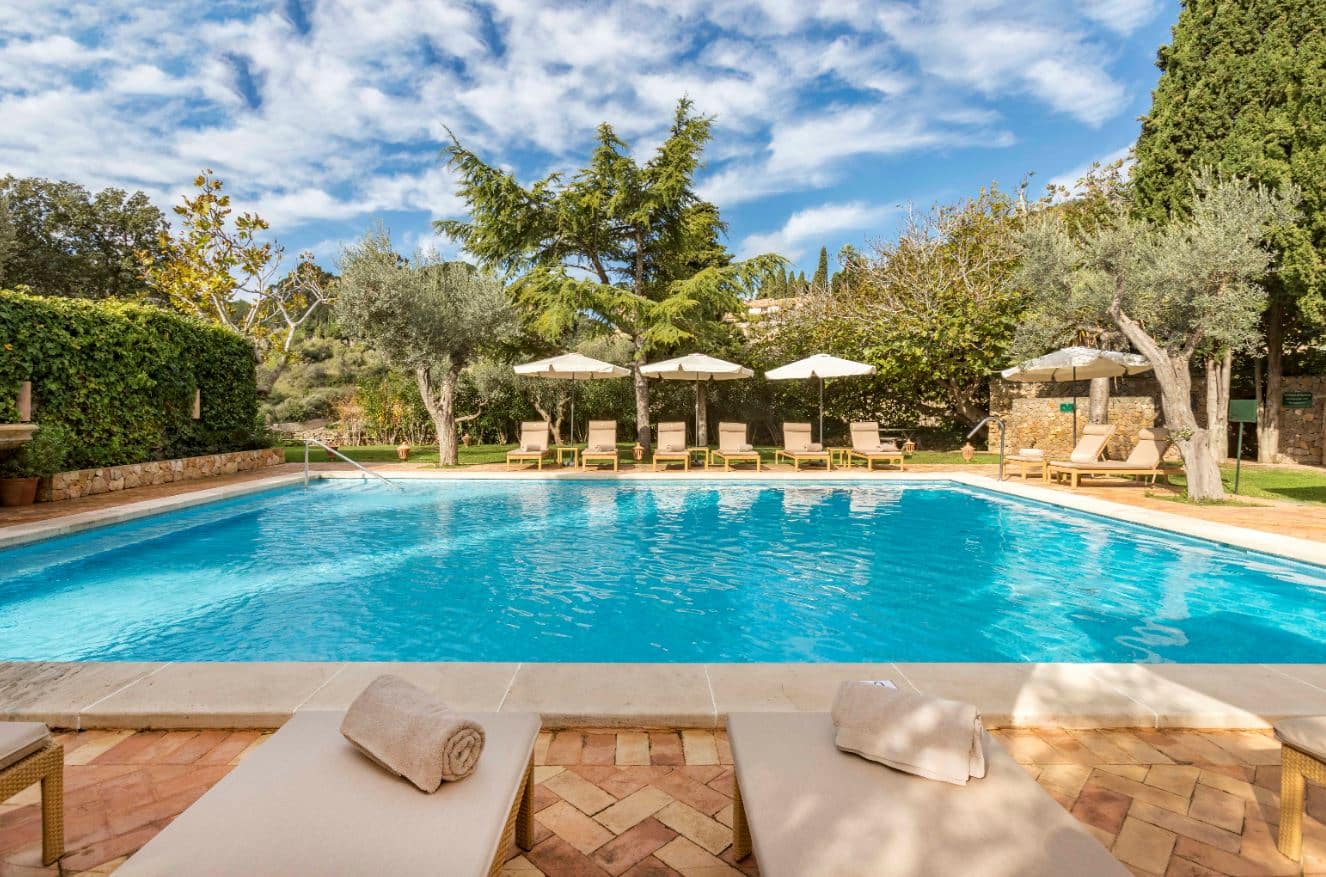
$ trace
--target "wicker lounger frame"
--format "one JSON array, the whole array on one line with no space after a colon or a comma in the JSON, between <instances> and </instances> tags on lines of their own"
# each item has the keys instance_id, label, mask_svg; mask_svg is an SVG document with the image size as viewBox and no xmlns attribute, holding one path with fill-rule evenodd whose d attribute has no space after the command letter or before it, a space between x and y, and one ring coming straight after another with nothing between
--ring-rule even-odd
<instances>
[{"instance_id":1,"label":"wicker lounger frame","mask_svg":"<svg viewBox=\"0 0 1326 877\"><path fill-rule=\"evenodd\" d=\"M822 451L791 451L784 449L775 450L775 465L784 459L791 461L794 466L794 470L798 471L802 462L823 462L827 470L832 470L831 454L828 450Z\"/></svg>"},{"instance_id":2,"label":"wicker lounger frame","mask_svg":"<svg viewBox=\"0 0 1326 877\"><path fill-rule=\"evenodd\" d=\"M852 461L858 458L865 461L867 471L874 471L875 462L883 461L888 465L896 465L900 471L905 471L905 455L903 451L891 452L866 452L851 450L848 453L848 468L852 467Z\"/></svg>"},{"instance_id":3,"label":"wicker lounger frame","mask_svg":"<svg viewBox=\"0 0 1326 877\"><path fill-rule=\"evenodd\" d=\"M533 802L534 792L533 769L533 757L531 759L498 843L488 877L498 877L505 865L513 840L520 849L527 851L534 847L534 817Z\"/></svg>"},{"instance_id":4,"label":"wicker lounger frame","mask_svg":"<svg viewBox=\"0 0 1326 877\"><path fill-rule=\"evenodd\" d=\"M757 472L761 471L762 461L758 451L730 451L714 450L709 453L712 458L722 459L724 471L731 471L731 464L735 462L753 462Z\"/></svg>"},{"instance_id":5,"label":"wicker lounger frame","mask_svg":"<svg viewBox=\"0 0 1326 877\"><path fill-rule=\"evenodd\" d=\"M1278 847L1286 857L1298 861L1302 853L1302 825L1305 807L1306 780L1321 785L1326 785L1326 764L1307 754L1287 745L1282 745L1280 816Z\"/></svg>"},{"instance_id":6,"label":"wicker lounger frame","mask_svg":"<svg viewBox=\"0 0 1326 877\"><path fill-rule=\"evenodd\" d=\"M47 866L55 863L64 853L63 746L56 743L50 743L42 749L24 758L0 772L0 801L5 801L39 781L41 788L42 863Z\"/></svg>"}]
</instances>

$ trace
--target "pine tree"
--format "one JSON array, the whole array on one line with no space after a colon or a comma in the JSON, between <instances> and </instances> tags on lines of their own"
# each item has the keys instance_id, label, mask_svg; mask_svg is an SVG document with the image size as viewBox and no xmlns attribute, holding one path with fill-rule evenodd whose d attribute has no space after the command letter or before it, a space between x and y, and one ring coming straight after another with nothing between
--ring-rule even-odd
<instances>
[{"instance_id":1,"label":"pine tree","mask_svg":"<svg viewBox=\"0 0 1326 877\"><path fill-rule=\"evenodd\" d=\"M813 277L812 284L813 289L817 291L824 291L828 289L829 279L827 248L822 246L819 254L819 258L816 270Z\"/></svg>"},{"instance_id":2,"label":"pine tree","mask_svg":"<svg viewBox=\"0 0 1326 877\"><path fill-rule=\"evenodd\" d=\"M1205 166L1275 188L1295 183L1303 195L1301 220L1275 240L1278 270L1268 278L1269 305L1265 319L1268 367L1259 443L1262 460L1273 460L1277 450L1281 367L1287 324L1299 318L1318 324L1326 321L1326 5L1320 0L1249 0L1233 3L1216 0L1183 0L1171 45L1161 48L1157 62L1162 72L1150 112L1144 118L1133 173L1137 204L1145 217L1159 222L1172 214L1186 215L1190 207L1192 174Z\"/></svg>"}]
</instances>

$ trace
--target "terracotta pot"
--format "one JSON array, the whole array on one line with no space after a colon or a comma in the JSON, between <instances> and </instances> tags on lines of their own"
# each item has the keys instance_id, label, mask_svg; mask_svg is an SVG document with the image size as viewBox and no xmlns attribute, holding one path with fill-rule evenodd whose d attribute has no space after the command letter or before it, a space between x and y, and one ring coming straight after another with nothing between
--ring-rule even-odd
<instances>
[{"instance_id":1,"label":"terracotta pot","mask_svg":"<svg viewBox=\"0 0 1326 877\"><path fill-rule=\"evenodd\" d=\"M411 450L409 443L403 443L396 448L398 458L402 461L408 461Z\"/></svg>"},{"instance_id":2,"label":"terracotta pot","mask_svg":"<svg viewBox=\"0 0 1326 877\"><path fill-rule=\"evenodd\" d=\"M637 442L632 450L633 459L637 462L643 461L644 455L644 449L642 445Z\"/></svg>"},{"instance_id":3,"label":"terracotta pot","mask_svg":"<svg viewBox=\"0 0 1326 877\"><path fill-rule=\"evenodd\" d=\"M968 442L961 448L961 455L965 462L970 462L974 459L975 450L973 446Z\"/></svg>"},{"instance_id":4,"label":"terracotta pot","mask_svg":"<svg viewBox=\"0 0 1326 877\"><path fill-rule=\"evenodd\" d=\"M32 505L35 501L40 479L36 476L23 478L6 478L0 479L0 506L10 507Z\"/></svg>"}]
</instances>

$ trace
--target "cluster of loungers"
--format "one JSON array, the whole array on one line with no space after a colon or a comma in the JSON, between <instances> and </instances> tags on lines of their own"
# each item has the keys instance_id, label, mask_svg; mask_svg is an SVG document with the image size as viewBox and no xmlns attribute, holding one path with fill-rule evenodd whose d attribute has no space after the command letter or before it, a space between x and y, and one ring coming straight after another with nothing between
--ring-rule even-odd
<instances>
[{"instance_id":1,"label":"cluster of loungers","mask_svg":"<svg viewBox=\"0 0 1326 877\"><path fill-rule=\"evenodd\" d=\"M1029 475L1039 475L1043 481L1067 481L1074 490L1078 487L1082 478L1094 476L1129 476L1154 482L1158 479L1168 480L1168 473L1174 468L1164 462L1164 455L1171 441L1168 430L1161 428L1140 429L1133 449L1123 461L1102 459L1109 440L1115 432L1115 426L1106 424L1088 424L1083 429L1081 437L1067 460L1051 461L1043 452L1033 449L1023 449L1006 459L1009 475L1018 474L1025 481Z\"/></svg>"},{"instance_id":2,"label":"cluster of loungers","mask_svg":"<svg viewBox=\"0 0 1326 877\"><path fill-rule=\"evenodd\" d=\"M735 764L733 830L736 859L755 853L762 874L804 877L819 875L1127 875L1127 871L986 732L972 706L900 692L898 701L878 700L880 681L844 683L832 713L735 713L727 718ZM497 875L515 844L526 851L533 846L533 753L541 722L535 714L452 713L416 689L423 709L348 719L374 689L372 685L348 711L302 711L117 870L123 877L269 875ZM44 865L56 863L63 853L63 751L41 723L0 723L0 801L41 782ZM1326 783L1326 718L1298 718L1276 723L1283 754L1279 848L1290 858L1300 858L1305 782ZM390 702L408 682L385 676L374 683L394 683L375 699Z\"/></svg>"},{"instance_id":3,"label":"cluster of loungers","mask_svg":"<svg viewBox=\"0 0 1326 877\"><path fill-rule=\"evenodd\" d=\"M851 465L860 459L870 471L880 464L904 468L905 452L894 443L880 440L878 422L851 423L851 447L829 449L813 441L811 423L791 422L783 424L784 445L775 451L775 463L788 462L798 471L803 464L821 464L827 469L833 469L835 452L841 464ZM689 471L693 459L701 455L706 469L719 463L729 472L735 464L753 464L757 472L762 468L760 453L748 441L748 427L746 423L722 422L718 425L718 447L688 446L686 439L686 424L682 422L664 422L657 425L657 437L650 465L656 472L660 466L679 464ZM545 461L551 461L555 450L550 423L542 421L522 422L519 446L506 455L506 467L534 464L540 471ZM580 465L587 470L590 466L610 465L615 472L619 467L616 421L589 421L586 447L578 452Z\"/></svg>"}]
</instances>

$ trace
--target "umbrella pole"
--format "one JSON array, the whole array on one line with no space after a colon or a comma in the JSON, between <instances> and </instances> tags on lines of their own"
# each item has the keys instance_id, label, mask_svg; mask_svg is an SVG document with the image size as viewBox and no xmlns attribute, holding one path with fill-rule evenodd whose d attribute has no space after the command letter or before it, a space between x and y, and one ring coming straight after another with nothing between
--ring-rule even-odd
<instances>
[{"instance_id":1,"label":"umbrella pole","mask_svg":"<svg viewBox=\"0 0 1326 877\"><path fill-rule=\"evenodd\" d=\"M819 379L819 440L822 445L824 441L823 423L824 415L824 379L821 375Z\"/></svg>"},{"instance_id":2,"label":"umbrella pole","mask_svg":"<svg viewBox=\"0 0 1326 877\"><path fill-rule=\"evenodd\" d=\"M1072 382L1073 402L1072 414L1073 428L1073 443L1075 447L1077 443L1077 409L1076 404L1077 402L1076 369L1075 365L1072 370L1072 374L1073 378Z\"/></svg>"},{"instance_id":3,"label":"umbrella pole","mask_svg":"<svg viewBox=\"0 0 1326 877\"><path fill-rule=\"evenodd\" d=\"M570 438L570 444L575 445L575 440L574 430L575 426L575 412L576 382L573 377L572 384L570 406L570 426L569 430Z\"/></svg>"},{"instance_id":4,"label":"umbrella pole","mask_svg":"<svg viewBox=\"0 0 1326 877\"><path fill-rule=\"evenodd\" d=\"M694 433L696 446L701 446L705 444L700 434L700 383L698 379L694 386L694 406L695 428Z\"/></svg>"}]
</instances>

